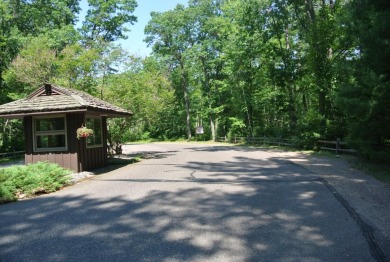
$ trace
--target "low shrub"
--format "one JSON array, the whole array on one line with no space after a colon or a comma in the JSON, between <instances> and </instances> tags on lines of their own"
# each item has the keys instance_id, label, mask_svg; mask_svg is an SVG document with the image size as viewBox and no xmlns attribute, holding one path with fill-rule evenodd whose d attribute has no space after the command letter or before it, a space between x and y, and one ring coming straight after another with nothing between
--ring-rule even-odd
<instances>
[{"instance_id":1,"label":"low shrub","mask_svg":"<svg viewBox=\"0 0 390 262\"><path fill-rule=\"evenodd\" d=\"M63 168L56 164L44 162L39 162L34 164L30 164L25 166L17 166L0 169L0 204L17 200L19 196L30 197L39 194L41 194L53 192L63 187L69 183L70 178L69 174L73 172Z\"/></svg>"},{"instance_id":2,"label":"low shrub","mask_svg":"<svg viewBox=\"0 0 390 262\"><path fill-rule=\"evenodd\" d=\"M316 149L316 143L320 138L321 137L320 134L313 132L302 132L302 133L292 138L292 141L295 147L309 150Z\"/></svg>"}]
</instances>

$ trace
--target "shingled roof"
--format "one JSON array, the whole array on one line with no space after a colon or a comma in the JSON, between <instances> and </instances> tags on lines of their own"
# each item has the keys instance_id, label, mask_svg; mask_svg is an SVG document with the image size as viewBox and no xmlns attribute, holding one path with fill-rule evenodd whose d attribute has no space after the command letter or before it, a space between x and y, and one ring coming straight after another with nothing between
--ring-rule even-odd
<instances>
[{"instance_id":1,"label":"shingled roof","mask_svg":"<svg viewBox=\"0 0 390 262\"><path fill-rule=\"evenodd\" d=\"M72 89L56 86L49 84L45 84L32 93L27 98L8 103L0 106L0 117L5 117L9 118L16 117L22 117L28 115L34 115L44 113L54 113L77 112L87 111L90 112L96 112L109 117L124 117L133 115L128 111L92 96L84 92Z\"/></svg>"}]
</instances>

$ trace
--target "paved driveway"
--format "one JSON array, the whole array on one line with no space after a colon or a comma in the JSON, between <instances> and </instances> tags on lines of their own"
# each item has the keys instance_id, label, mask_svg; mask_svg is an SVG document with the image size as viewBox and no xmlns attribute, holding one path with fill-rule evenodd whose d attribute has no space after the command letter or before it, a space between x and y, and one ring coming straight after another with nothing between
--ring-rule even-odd
<instances>
[{"instance_id":1,"label":"paved driveway","mask_svg":"<svg viewBox=\"0 0 390 262\"><path fill-rule=\"evenodd\" d=\"M142 153L146 158L139 163L116 169L55 193L32 199L0 206L0 261L377 261L383 259L358 217L327 183L302 167L277 157L270 151L219 145L195 144L158 144L130 145L126 149L130 154Z\"/></svg>"}]
</instances>

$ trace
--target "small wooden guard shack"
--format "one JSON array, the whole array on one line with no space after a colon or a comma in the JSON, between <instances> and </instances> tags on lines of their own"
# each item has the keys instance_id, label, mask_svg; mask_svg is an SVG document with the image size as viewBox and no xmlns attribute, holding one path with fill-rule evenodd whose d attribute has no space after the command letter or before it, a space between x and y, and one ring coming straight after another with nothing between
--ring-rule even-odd
<instances>
[{"instance_id":1,"label":"small wooden guard shack","mask_svg":"<svg viewBox=\"0 0 390 262\"><path fill-rule=\"evenodd\" d=\"M101 167L107 166L107 118L122 117L130 117L132 113L80 91L52 85L50 84L45 84L26 98L9 103L0 106L0 117L7 118L23 118L26 146L25 163L35 163L41 161L47 161L55 163L72 170L76 172L80 172L90 170ZM84 138L77 139L76 130L84 126L94 131L94 135Z\"/></svg>"}]
</instances>

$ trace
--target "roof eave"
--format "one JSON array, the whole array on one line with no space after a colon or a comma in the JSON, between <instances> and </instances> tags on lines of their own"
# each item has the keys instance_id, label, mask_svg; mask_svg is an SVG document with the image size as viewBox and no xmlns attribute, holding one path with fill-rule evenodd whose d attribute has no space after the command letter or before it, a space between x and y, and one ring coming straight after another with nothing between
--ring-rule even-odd
<instances>
[{"instance_id":1,"label":"roof eave","mask_svg":"<svg viewBox=\"0 0 390 262\"><path fill-rule=\"evenodd\" d=\"M89 114L88 113L105 117L110 118L115 118L130 117L134 114L130 112L122 112L107 110L101 110L93 108L94 109L90 109L85 113Z\"/></svg>"},{"instance_id":2,"label":"roof eave","mask_svg":"<svg viewBox=\"0 0 390 262\"><path fill-rule=\"evenodd\" d=\"M0 114L0 118L4 118L15 119L22 118L26 116L48 115L51 114L59 114L74 113L85 112L88 110L86 109L77 109L73 110L68 110L50 111L45 111L27 112L18 112L6 114Z\"/></svg>"},{"instance_id":3,"label":"roof eave","mask_svg":"<svg viewBox=\"0 0 390 262\"><path fill-rule=\"evenodd\" d=\"M32 116L45 115L56 114L77 113L85 112L86 114L90 113L111 118L131 117L134 114L130 112L120 112L114 111L83 109L76 109L72 110L68 110L48 111L24 112L6 113L4 113L0 114L0 118L14 119L18 119L22 118L26 116Z\"/></svg>"}]
</instances>

